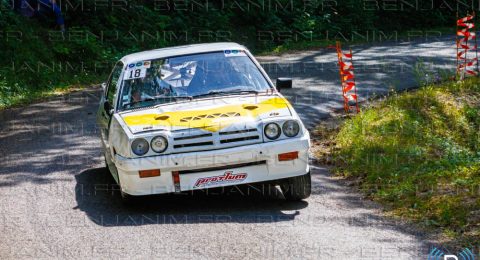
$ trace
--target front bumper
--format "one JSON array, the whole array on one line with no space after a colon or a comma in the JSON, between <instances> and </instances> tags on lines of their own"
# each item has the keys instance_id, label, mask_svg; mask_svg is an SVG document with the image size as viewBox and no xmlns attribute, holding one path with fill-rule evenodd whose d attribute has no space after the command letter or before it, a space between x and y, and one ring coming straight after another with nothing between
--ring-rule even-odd
<instances>
[{"instance_id":1,"label":"front bumper","mask_svg":"<svg viewBox=\"0 0 480 260\"><path fill-rule=\"evenodd\" d=\"M302 137L225 149L209 151L156 156L131 159L116 155L114 159L123 192L132 195L144 195L168 193L191 190L268 181L303 175L309 172L308 157L308 151L310 143L308 134ZM161 169L160 177L139 178L139 170ZM278 161L278 154L286 153L298 151L298 158L290 161ZM175 188L173 172L178 173L180 179Z\"/></svg>"}]
</instances>

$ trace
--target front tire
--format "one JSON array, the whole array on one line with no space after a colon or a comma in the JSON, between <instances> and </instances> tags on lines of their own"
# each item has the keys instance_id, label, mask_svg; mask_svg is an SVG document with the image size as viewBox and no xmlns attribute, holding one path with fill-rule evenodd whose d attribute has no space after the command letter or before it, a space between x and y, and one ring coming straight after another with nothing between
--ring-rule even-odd
<instances>
[{"instance_id":1,"label":"front tire","mask_svg":"<svg viewBox=\"0 0 480 260\"><path fill-rule=\"evenodd\" d=\"M137 201L135 196L133 196L122 191L120 186L120 191L121 201L124 206L130 207L136 204Z\"/></svg>"},{"instance_id":2,"label":"front tire","mask_svg":"<svg viewBox=\"0 0 480 260\"><path fill-rule=\"evenodd\" d=\"M281 189L287 201L297 201L302 200L308 198L311 194L311 176L310 172L306 174L301 176L289 178L281 185Z\"/></svg>"}]
</instances>

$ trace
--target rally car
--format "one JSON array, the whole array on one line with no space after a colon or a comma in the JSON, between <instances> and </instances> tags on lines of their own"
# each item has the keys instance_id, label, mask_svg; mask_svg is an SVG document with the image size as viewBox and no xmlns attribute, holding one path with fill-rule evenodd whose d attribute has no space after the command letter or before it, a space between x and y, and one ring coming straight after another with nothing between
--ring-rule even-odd
<instances>
[{"instance_id":1,"label":"rally car","mask_svg":"<svg viewBox=\"0 0 480 260\"><path fill-rule=\"evenodd\" d=\"M159 49L127 55L117 62L107 82L103 84L103 91L97 116L106 164L113 177L120 187L122 198L130 200L134 196L168 193L178 193L195 190L253 183L266 183L279 185L287 201L306 199L311 193L311 179L308 161L308 152L310 145L309 133L290 103L279 93L279 89L292 87L292 79L284 78L277 79L276 87L256 60L246 48L235 43L210 43Z\"/></svg>"}]
</instances>

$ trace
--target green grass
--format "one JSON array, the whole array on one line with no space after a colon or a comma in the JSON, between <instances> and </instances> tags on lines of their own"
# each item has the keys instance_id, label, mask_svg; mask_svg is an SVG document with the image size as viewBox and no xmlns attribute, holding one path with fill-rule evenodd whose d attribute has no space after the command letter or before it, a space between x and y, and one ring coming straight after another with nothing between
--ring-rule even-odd
<instances>
[{"instance_id":1,"label":"green grass","mask_svg":"<svg viewBox=\"0 0 480 260\"><path fill-rule=\"evenodd\" d=\"M50 97L64 95L71 92L81 90L96 85L96 81L92 79L90 83L66 85L47 89L34 90L27 88L23 91L10 95L4 93L0 93L0 110L15 107L23 106L27 105L46 99Z\"/></svg>"},{"instance_id":2,"label":"green grass","mask_svg":"<svg viewBox=\"0 0 480 260\"><path fill-rule=\"evenodd\" d=\"M365 110L360 114L344 121L336 133L329 137L335 146L331 155L331 160L335 166L336 174L359 179L361 188L370 198L382 202L390 214L414 220L426 226L442 231L448 240L467 244L480 239L480 82L477 78L458 83L451 82L438 86L428 86L417 91L394 95Z\"/></svg>"},{"instance_id":3,"label":"green grass","mask_svg":"<svg viewBox=\"0 0 480 260\"><path fill-rule=\"evenodd\" d=\"M45 98L66 93L100 83L102 80L102 75L76 75L64 73L60 76L50 76L39 73L31 77L37 79L37 84L32 83L28 84L21 80L16 83L12 83L12 78L8 79L2 78L0 73L0 110L12 107L26 105Z\"/></svg>"}]
</instances>

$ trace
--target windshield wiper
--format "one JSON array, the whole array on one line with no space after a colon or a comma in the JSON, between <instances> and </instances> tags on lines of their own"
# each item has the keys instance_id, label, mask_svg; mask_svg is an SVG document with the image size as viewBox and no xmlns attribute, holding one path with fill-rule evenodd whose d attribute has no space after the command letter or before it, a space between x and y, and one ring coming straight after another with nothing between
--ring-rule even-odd
<instances>
[{"instance_id":1,"label":"windshield wiper","mask_svg":"<svg viewBox=\"0 0 480 260\"><path fill-rule=\"evenodd\" d=\"M208 93L196 95L192 97L194 98L203 97L220 95L225 96L223 95L228 95L247 94L257 94L261 93L261 92L254 90L239 90L235 91L209 91Z\"/></svg>"},{"instance_id":2,"label":"windshield wiper","mask_svg":"<svg viewBox=\"0 0 480 260\"><path fill-rule=\"evenodd\" d=\"M191 96L157 96L159 97L154 97L143 99L144 100L135 101L123 104L124 107L127 106L133 105L139 103L151 101L163 100L168 99L173 99L176 101L179 99L187 99L191 100L194 98ZM153 105L158 105L156 104L155 104Z\"/></svg>"}]
</instances>

